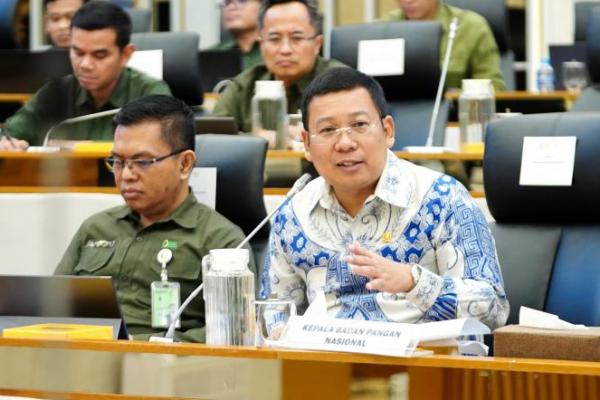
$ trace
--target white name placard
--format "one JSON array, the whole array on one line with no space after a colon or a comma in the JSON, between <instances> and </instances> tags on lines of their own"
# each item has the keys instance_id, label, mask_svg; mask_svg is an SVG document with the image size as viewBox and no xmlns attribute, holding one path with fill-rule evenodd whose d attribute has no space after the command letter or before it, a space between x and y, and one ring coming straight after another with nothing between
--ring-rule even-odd
<instances>
[{"instance_id":1,"label":"white name placard","mask_svg":"<svg viewBox=\"0 0 600 400\"><path fill-rule=\"evenodd\" d=\"M285 347L304 349L373 354L404 357L412 355L418 342L418 337L414 325L376 321L365 321L338 319L325 317L319 318L307 318L299 316L294 316L289 319L283 340L278 344Z\"/></svg>"},{"instance_id":2,"label":"white name placard","mask_svg":"<svg viewBox=\"0 0 600 400\"><path fill-rule=\"evenodd\" d=\"M162 80L163 76L163 51L161 48L156 50L140 50L134 51L127 65L129 67L138 70L155 79Z\"/></svg>"},{"instance_id":3,"label":"white name placard","mask_svg":"<svg viewBox=\"0 0 600 400\"><path fill-rule=\"evenodd\" d=\"M573 177L575 154L577 137L524 137L520 176L519 184L523 186L571 186Z\"/></svg>"},{"instance_id":4,"label":"white name placard","mask_svg":"<svg viewBox=\"0 0 600 400\"><path fill-rule=\"evenodd\" d=\"M371 76L386 76L403 75L405 66L405 41L401 38L396 39L370 40L361 40L358 44L358 55L357 66L359 71Z\"/></svg>"},{"instance_id":5,"label":"white name placard","mask_svg":"<svg viewBox=\"0 0 600 400\"><path fill-rule=\"evenodd\" d=\"M199 202L215 210L216 202L216 187L217 169L213 167L195 167L190 176L189 183L195 196Z\"/></svg>"}]
</instances>

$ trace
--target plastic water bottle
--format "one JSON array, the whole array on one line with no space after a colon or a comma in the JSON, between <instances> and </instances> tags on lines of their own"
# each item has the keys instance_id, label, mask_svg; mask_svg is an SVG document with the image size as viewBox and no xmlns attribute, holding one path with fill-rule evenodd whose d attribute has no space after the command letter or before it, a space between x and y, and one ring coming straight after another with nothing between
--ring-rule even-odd
<instances>
[{"instance_id":1,"label":"plastic water bottle","mask_svg":"<svg viewBox=\"0 0 600 400\"><path fill-rule=\"evenodd\" d=\"M285 149L288 128L287 113L287 100L284 86L282 81L255 81L255 93L253 97L251 105L252 111L252 134L267 138L271 146L277 149Z\"/></svg>"},{"instance_id":2,"label":"plastic water bottle","mask_svg":"<svg viewBox=\"0 0 600 400\"><path fill-rule=\"evenodd\" d=\"M543 58L539 66L537 74L537 83L539 92L553 92L555 87L554 82L554 70L550 63L549 58L545 57L547 58Z\"/></svg>"}]
</instances>

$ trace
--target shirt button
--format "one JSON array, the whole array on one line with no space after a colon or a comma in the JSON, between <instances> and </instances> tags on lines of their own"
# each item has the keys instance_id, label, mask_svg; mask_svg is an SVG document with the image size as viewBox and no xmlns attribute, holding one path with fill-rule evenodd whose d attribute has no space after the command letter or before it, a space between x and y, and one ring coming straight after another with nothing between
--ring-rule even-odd
<instances>
[{"instance_id":1,"label":"shirt button","mask_svg":"<svg viewBox=\"0 0 600 400\"><path fill-rule=\"evenodd\" d=\"M137 238L136 236L136 241L142 241L143 239L143 237L139 236Z\"/></svg>"}]
</instances>

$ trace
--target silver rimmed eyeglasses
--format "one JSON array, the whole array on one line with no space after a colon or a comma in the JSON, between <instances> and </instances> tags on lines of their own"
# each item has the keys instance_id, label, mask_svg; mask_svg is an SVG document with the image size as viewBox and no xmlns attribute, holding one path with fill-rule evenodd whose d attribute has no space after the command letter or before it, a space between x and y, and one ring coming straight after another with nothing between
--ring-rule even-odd
<instances>
[{"instance_id":1,"label":"silver rimmed eyeglasses","mask_svg":"<svg viewBox=\"0 0 600 400\"><path fill-rule=\"evenodd\" d=\"M146 159L142 158L131 159L127 159L116 157L109 157L104 160L107 167L109 171L114 173L121 172L124 168L126 164L130 170L143 171L147 169L156 163L181 153L187 149L180 149L164 156L153 158Z\"/></svg>"},{"instance_id":2,"label":"silver rimmed eyeglasses","mask_svg":"<svg viewBox=\"0 0 600 400\"><path fill-rule=\"evenodd\" d=\"M311 138L318 143L329 143L336 142L340 138L342 134L346 133L351 139L355 140L361 137L363 137L370 133L377 123L373 122L372 123L364 121L356 121L349 126L336 128L337 127L327 126L322 128L314 132L309 133Z\"/></svg>"}]
</instances>

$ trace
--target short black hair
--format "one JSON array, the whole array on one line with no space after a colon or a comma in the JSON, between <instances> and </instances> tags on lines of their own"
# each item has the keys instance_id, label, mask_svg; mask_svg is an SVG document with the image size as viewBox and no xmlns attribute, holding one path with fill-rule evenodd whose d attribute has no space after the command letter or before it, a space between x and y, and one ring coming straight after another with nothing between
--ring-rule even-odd
<instances>
[{"instance_id":1,"label":"short black hair","mask_svg":"<svg viewBox=\"0 0 600 400\"><path fill-rule=\"evenodd\" d=\"M309 16L311 24L315 30L315 35L320 35L322 32L322 19L319 10L318 4L316 0L262 0L261 3L258 15L258 26L261 30L264 24L265 15L269 8L281 4L297 2L303 4L307 9Z\"/></svg>"},{"instance_id":2,"label":"short black hair","mask_svg":"<svg viewBox=\"0 0 600 400\"><path fill-rule=\"evenodd\" d=\"M376 80L369 76L352 68L341 67L331 69L317 76L304 91L301 103L302 122L305 130L308 130L309 106L311 101L314 97L342 91L347 91L361 87L367 90L378 112L380 118L383 118L389 114L388 107L382 87Z\"/></svg>"},{"instance_id":3,"label":"short black hair","mask_svg":"<svg viewBox=\"0 0 600 400\"><path fill-rule=\"evenodd\" d=\"M113 119L113 131L119 126L130 126L145 122L150 122L155 121L160 123L161 127L161 136L170 147L172 151L185 150L195 150L195 131L194 112L182 101L169 95L152 95L136 99L122 107Z\"/></svg>"},{"instance_id":4,"label":"short black hair","mask_svg":"<svg viewBox=\"0 0 600 400\"><path fill-rule=\"evenodd\" d=\"M115 30L116 34L116 43L120 50L123 50L130 42L132 27L131 19L127 13L119 6L106 1L94 0L86 3L75 13L71 21L71 28L76 27L85 30L91 31L109 28Z\"/></svg>"}]
</instances>

